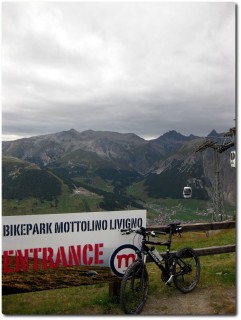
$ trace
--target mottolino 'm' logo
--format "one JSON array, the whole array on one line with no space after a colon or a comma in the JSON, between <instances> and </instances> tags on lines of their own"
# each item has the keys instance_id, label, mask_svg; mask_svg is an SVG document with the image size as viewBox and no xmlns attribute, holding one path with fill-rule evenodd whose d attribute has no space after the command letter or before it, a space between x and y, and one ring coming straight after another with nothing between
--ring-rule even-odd
<instances>
[{"instance_id":1,"label":"mottolino 'm' logo","mask_svg":"<svg viewBox=\"0 0 241 320\"><path fill-rule=\"evenodd\" d=\"M110 259L110 267L113 273L119 277L123 277L124 274L129 265L133 263L136 259L136 251L139 249L135 246L130 244L124 244L117 248L113 253Z\"/></svg>"}]
</instances>

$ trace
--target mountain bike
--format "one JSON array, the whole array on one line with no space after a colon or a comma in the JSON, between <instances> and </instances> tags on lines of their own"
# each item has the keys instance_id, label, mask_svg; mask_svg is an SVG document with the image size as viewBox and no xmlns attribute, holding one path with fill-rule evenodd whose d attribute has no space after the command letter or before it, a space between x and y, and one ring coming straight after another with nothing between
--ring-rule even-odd
<instances>
[{"instance_id":1,"label":"mountain bike","mask_svg":"<svg viewBox=\"0 0 241 320\"><path fill-rule=\"evenodd\" d=\"M168 224L167 232L157 231L147 231L146 228L142 227L136 230L130 229L127 230L121 229L122 235L134 233L140 236L141 242L141 249L136 251L136 259L126 270L121 282L120 295L120 301L124 311L127 314L140 314L147 300L149 284L148 272L146 266L147 256L149 256L151 261L155 262L155 263L162 272L161 279L166 285L171 286L172 281L174 283L175 287L183 293L187 293L193 290L198 284L200 276L200 262L198 256L192 248L187 247L181 249L175 253L171 253L170 251L173 234L177 233L181 236L181 231L180 222ZM169 233L169 237L166 241L158 242L150 241L149 237L155 237L158 235L163 235ZM146 245L153 245L166 246L166 252L162 255L157 251L155 247L149 247Z\"/></svg>"}]
</instances>

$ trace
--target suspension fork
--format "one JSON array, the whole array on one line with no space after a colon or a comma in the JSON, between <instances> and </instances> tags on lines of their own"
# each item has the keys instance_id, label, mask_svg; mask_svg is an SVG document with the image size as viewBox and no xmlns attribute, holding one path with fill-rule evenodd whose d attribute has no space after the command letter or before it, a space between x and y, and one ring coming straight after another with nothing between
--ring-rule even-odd
<instances>
[{"instance_id":1,"label":"suspension fork","mask_svg":"<svg viewBox=\"0 0 241 320\"><path fill-rule=\"evenodd\" d=\"M173 259L171 267L170 265L170 261L169 261L171 256L170 253L170 249L172 240L172 236L173 232L171 231L173 231L171 227L170 226L170 230L168 242L166 252L166 258L165 265L165 269L169 271L168 272L170 275L169 279L165 282L165 284L170 286L171 281L172 282L174 275L172 270L174 266L174 261Z\"/></svg>"},{"instance_id":2,"label":"suspension fork","mask_svg":"<svg viewBox=\"0 0 241 320\"><path fill-rule=\"evenodd\" d=\"M145 238L142 242L141 250L139 250L136 252L137 256L137 261L140 261L142 263L143 267L141 268L141 272L139 288L143 288L144 282L144 275L146 262L147 256L147 251L145 249ZM136 277L132 277L131 284L132 289L134 289L134 278Z\"/></svg>"},{"instance_id":3,"label":"suspension fork","mask_svg":"<svg viewBox=\"0 0 241 320\"><path fill-rule=\"evenodd\" d=\"M169 262L170 254L170 250L172 239L172 228L170 228L170 230L167 246L166 253L166 257L165 266L166 270L169 270Z\"/></svg>"}]
</instances>

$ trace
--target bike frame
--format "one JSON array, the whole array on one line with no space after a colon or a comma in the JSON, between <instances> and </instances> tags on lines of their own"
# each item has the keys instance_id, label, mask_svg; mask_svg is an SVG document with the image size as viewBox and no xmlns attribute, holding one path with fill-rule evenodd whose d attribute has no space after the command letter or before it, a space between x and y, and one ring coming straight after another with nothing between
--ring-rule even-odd
<instances>
[{"instance_id":1,"label":"bike frame","mask_svg":"<svg viewBox=\"0 0 241 320\"><path fill-rule=\"evenodd\" d=\"M144 235L142 239L141 250L137 252L138 258L146 264L146 260L147 254L151 259L158 267L160 269L163 271L163 272L169 270L169 263L168 263L170 256L170 250L172 239L172 228L170 228L169 237L167 241L158 242L150 241L146 239L146 235L145 237ZM151 250L147 245L163 246L167 246L166 253L164 260L165 262L165 265L162 264L160 260Z\"/></svg>"},{"instance_id":2,"label":"bike frame","mask_svg":"<svg viewBox=\"0 0 241 320\"><path fill-rule=\"evenodd\" d=\"M190 292L196 287L200 277L200 263L198 257L192 248L186 247L181 249L176 253L171 253L170 251L173 234L177 233L181 236L180 231L182 228L177 226L181 223L170 223L167 227L170 227L167 232L157 231L150 231L143 227L137 230L127 229L120 230L126 234L135 233L141 236L141 248L136 251L137 258L128 268L122 280L120 294L122 306L123 306L125 313L136 314L141 312L145 304L147 297L149 285L149 281L148 268L146 268L147 256L154 262L162 272L161 279L165 284L171 287L172 286L171 282L173 281L173 283L177 289L184 293ZM165 246L166 248L165 256L159 259L158 256L149 245L160 246ZM149 241L150 237L154 237L159 234L166 234L169 233L169 237L164 241ZM195 271L194 276L188 277L187 282L185 275L190 273L194 270Z\"/></svg>"}]
</instances>

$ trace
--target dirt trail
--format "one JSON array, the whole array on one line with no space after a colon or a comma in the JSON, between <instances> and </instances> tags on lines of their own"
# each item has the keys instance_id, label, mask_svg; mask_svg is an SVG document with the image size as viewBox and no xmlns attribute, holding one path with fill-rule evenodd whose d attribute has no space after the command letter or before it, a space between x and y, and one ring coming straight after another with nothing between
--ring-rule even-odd
<instances>
[{"instance_id":1,"label":"dirt trail","mask_svg":"<svg viewBox=\"0 0 241 320\"><path fill-rule=\"evenodd\" d=\"M206 289L196 288L194 291L188 294L183 294L177 291L173 291L171 295L165 296L158 298L149 296L145 307L141 315L218 315L216 314L225 315L236 315L236 288L226 288L221 290L215 289Z\"/></svg>"}]
</instances>

